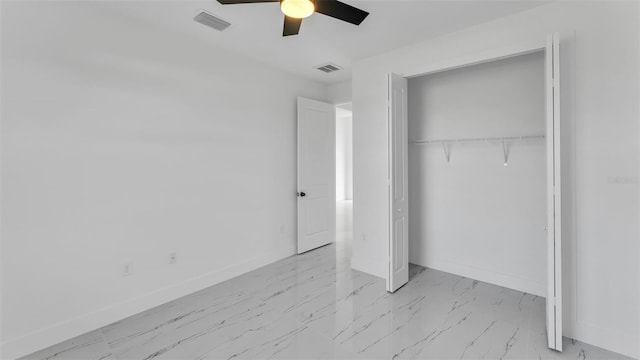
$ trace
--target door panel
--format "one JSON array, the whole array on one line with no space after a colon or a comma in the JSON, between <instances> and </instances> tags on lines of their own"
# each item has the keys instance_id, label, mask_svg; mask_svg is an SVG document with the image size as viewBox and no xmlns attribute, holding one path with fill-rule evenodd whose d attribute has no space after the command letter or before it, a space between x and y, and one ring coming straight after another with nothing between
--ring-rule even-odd
<instances>
[{"instance_id":1,"label":"door panel","mask_svg":"<svg viewBox=\"0 0 640 360\"><path fill-rule=\"evenodd\" d=\"M393 253L394 257L393 271L396 272L401 271L405 265L404 266L403 256L405 252L404 245L402 241L395 241L394 244L395 248ZM405 234L404 233L406 225L404 218L397 218L394 223L394 233L395 239L403 239Z\"/></svg>"},{"instance_id":2,"label":"door panel","mask_svg":"<svg viewBox=\"0 0 640 360\"><path fill-rule=\"evenodd\" d=\"M307 213L306 222L306 235L314 235L322 232L330 228L327 209L328 205L327 199L323 197L313 198L307 195L306 204Z\"/></svg>"},{"instance_id":3,"label":"door panel","mask_svg":"<svg viewBox=\"0 0 640 360\"><path fill-rule=\"evenodd\" d=\"M407 117L407 80L399 75L389 74L389 81L389 203L390 207L389 212L390 236L389 245L389 273L387 279L387 291L393 292L408 282L408 270L409 266L408 251L408 183L407 164L408 160Z\"/></svg>"},{"instance_id":4,"label":"door panel","mask_svg":"<svg viewBox=\"0 0 640 360\"><path fill-rule=\"evenodd\" d=\"M330 243L335 240L335 109L333 105L299 97L297 104L298 130L298 253L302 253Z\"/></svg>"},{"instance_id":5,"label":"door panel","mask_svg":"<svg viewBox=\"0 0 640 360\"><path fill-rule=\"evenodd\" d=\"M562 352L562 289L561 276L562 272L561 255L561 182L560 141L560 109L559 34L548 35L546 50L546 110L547 174L547 273L547 302L546 306L548 347Z\"/></svg>"}]
</instances>

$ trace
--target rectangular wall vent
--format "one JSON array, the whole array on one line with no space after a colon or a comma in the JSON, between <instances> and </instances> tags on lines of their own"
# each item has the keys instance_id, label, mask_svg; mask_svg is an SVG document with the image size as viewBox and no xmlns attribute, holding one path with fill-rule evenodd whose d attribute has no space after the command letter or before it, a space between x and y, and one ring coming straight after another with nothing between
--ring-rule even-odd
<instances>
[{"instance_id":1,"label":"rectangular wall vent","mask_svg":"<svg viewBox=\"0 0 640 360\"><path fill-rule=\"evenodd\" d=\"M213 15L209 13L202 9L199 14L194 17L194 21L195 21L211 28L215 29L219 31L223 31L224 30L231 25L230 23Z\"/></svg>"},{"instance_id":2,"label":"rectangular wall vent","mask_svg":"<svg viewBox=\"0 0 640 360\"><path fill-rule=\"evenodd\" d=\"M342 68L335 64L331 63L327 63L322 65L316 66L316 70L317 69L326 73L329 73L337 71L342 69Z\"/></svg>"}]
</instances>

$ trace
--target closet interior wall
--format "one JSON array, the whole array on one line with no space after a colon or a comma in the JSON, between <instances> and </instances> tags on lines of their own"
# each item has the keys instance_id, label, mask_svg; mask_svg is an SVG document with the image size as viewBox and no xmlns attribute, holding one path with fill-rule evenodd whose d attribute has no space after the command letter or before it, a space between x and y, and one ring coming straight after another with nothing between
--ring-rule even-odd
<instances>
[{"instance_id":1,"label":"closet interior wall","mask_svg":"<svg viewBox=\"0 0 640 360\"><path fill-rule=\"evenodd\" d=\"M412 263L541 296L546 293L546 188L545 141L540 137L545 131L544 52L538 52L409 79L408 91L409 167L409 255ZM534 135L533 139L486 142L479 141L465 142L466 139L513 137ZM460 139L460 142L420 144L415 141Z\"/></svg>"}]
</instances>

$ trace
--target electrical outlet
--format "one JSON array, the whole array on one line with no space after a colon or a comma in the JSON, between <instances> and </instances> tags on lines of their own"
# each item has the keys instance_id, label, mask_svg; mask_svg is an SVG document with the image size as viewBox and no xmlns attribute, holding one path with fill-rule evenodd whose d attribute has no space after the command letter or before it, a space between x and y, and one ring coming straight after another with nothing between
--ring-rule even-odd
<instances>
[{"instance_id":1,"label":"electrical outlet","mask_svg":"<svg viewBox=\"0 0 640 360\"><path fill-rule=\"evenodd\" d=\"M127 261L123 266L122 271L122 275L126 277L126 276L130 276L133 275L133 261Z\"/></svg>"},{"instance_id":2,"label":"electrical outlet","mask_svg":"<svg viewBox=\"0 0 640 360\"><path fill-rule=\"evenodd\" d=\"M177 261L177 253L173 252L174 253L170 253L168 259L169 264L175 264Z\"/></svg>"},{"instance_id":3,"label":"electrical outlet","mask_svg":"<svg viewBox=\"0 0 640 360\"><path fill-rule=\"evenodd\" d=\"M280 224L280 225L279 229L281 234L284 234L285 232L285 224Z\"/></svg>"}]
</instances>

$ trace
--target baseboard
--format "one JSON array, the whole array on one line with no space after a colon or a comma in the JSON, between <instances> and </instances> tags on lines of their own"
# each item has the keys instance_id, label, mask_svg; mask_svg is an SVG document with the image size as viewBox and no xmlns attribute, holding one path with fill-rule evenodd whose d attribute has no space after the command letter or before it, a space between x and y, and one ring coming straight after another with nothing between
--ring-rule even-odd
<instances>
[{"instance_id":1,"label":"baseboard","mask_svg":"<svg viewBox=\"0 0 640 360\"><path fill-rule=\"evenodd\" d=\"M386 279L387 277L387 270L386 272L387 265L374 262L364 259L360 257L353 256L351 260L351 265L352 269L367 273L381 278Z\"/></svg>"},{"instance_id":2,"label":"baseboard","mask_svg":"<svg viewBox=\"0 0 640 360\"><path fill-rule=\"evenodd\" d=\"M97 329L149 309L198 291L295 254L293 250L268 253L255 257L247 261L205 274L187 280L131 299L123 302L117 303L93 312L54 325L2 343L2 352L0 359L15 359Z\"/></svg>"},{"instance_id":3,"label":"baseboard","mask_svg":"<svg viewBox=\"0 0 640 360\"><path fill-rule=\"evenodd\" d=\"M496 285L535 295L543 297L546 297L546 288L544 283L540 283L530 280L492 271L445 260L423 261L417 260L421 262L411 262L429 268L469 278Z\"/></svg>"},{"instance_id":4,"label":"baseboard","mask_svg":"<svg viewBox=\"0 0 640 360\"><path fill-rule=\"evenodd\" d=\"M633 334L620 332L614 329L599 327L591 324L580 322L576 322L574 329L574 333L570 334L565 334L566 336L576 340L636 359L640 359L640 334Z\"/></svg>"}]
</instances>

